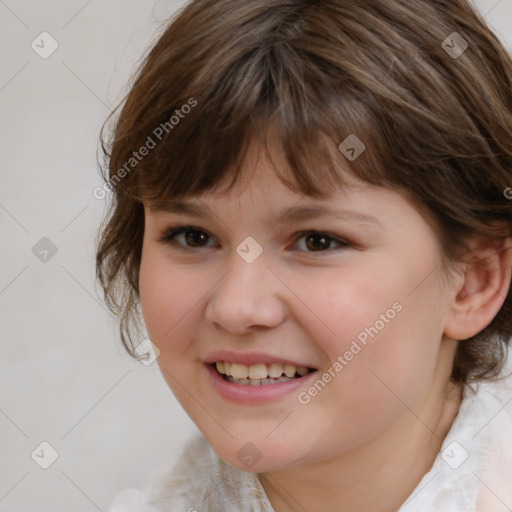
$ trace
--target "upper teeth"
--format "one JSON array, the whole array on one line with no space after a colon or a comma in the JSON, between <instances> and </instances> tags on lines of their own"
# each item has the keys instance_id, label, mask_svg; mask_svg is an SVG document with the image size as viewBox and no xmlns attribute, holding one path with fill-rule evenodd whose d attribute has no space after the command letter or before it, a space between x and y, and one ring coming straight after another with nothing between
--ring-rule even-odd
<instances>
[{"instance_id":1,"label":"upper teeth","mask_svg":"<svg viewBox=\"0 0 512 512\"><path fill-rule=\"evenodd\" d=\"M297 372L301 376L306 375L309 371L307 367L289 365L275 364L273 363L269 365L263 364L256 364L249 366L237 363L221 362L217 362L216 367L219 373L234 377L236 379L256 379L277 378L281 377L284 373L285 377L293 378Z\"/></svg>"}]
</instances>

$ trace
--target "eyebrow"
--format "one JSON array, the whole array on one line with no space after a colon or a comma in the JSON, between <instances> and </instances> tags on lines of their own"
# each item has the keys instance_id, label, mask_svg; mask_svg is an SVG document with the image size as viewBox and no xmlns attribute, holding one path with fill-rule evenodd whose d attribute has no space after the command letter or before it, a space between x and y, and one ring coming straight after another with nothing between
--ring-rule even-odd
<instances>
[{"instance_id":1,"label":"eyebrow","mask_svg":"<svg viewBox=\"0 0 512 512\"><path fill-rule=\"evenodd\" d=\"M276 223L291 223L323 217L331 217L343 220L352 220L367 224L372 224L384 229L383 224L374 216L361 212L344 209L331 209L325 206L317 205L299 207L295 206L283 209L276 214L271 218L271 222ZM178 214L183 214L195 217L202 218L209 217L209 208L200 204L193 203L180 200L172 200L165 204L165 206L158 208L154 211Z\"/></svg>"}]
</instances>

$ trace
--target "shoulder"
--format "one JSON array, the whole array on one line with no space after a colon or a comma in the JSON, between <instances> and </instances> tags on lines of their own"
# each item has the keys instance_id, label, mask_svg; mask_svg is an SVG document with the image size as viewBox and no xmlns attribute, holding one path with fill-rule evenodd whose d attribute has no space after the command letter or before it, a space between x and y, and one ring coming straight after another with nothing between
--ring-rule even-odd
<instances>
[{"instance_id":1,"label":"shoulder","mask_svg":"<svg viewBox=\"0 0 512 512\"><path fill-rule=\"evenodd\" d=\"M117 495L107 512L160 512L164 510L178 510L189 511L200 510L214 512L238 512L242 503L246 512L272 512L272 508L256 475L241 471L228 465L218 457L204 437L199 433L189 440L178 460L166 460L152 475L149 482L143 490L127 489Z\"/></svg>"},{"instance_id":2,"label":"shoulder","mask_svg":"<svg viewBox=\"0 0 512 512\"><path fill-rule=\"evenodd\" d=\"M210 448L203 436L195 434L185 445L179 458L169 458L163 461L159 467L152 472L145 487L141 490L133 488L124 489L117 494L108 508L108 512L159 512L156 506L165 500L173 499L173 506L179 506L185 510L182 503L177 504L180 497L185 497L191 490L191 480L197 481L212 464Z\"/></svg>"},{"instance_id":3,"label":"shoulder","mask_svg":"<svg viewBox=\"0 0 512 512\"><path fill-rule=\"evenodd\" d=\"M160 470L149 492L147 501L149 506L161 505L163 510L179 509L192 512L196 511L223 512L239 512L241 505L246 512L273 512L269 501L258 479L256 474L245 472L228 465L218 457L205 438L201 434L197 434L188 444L177 464L171 467L165 466Z\"/></svg>"},{"instance_id":4,"label":"shoulder","mask_svg":"<svg viewBox=\"0 0 512 512\"><path fill-rule=\"evenodd\" d=\"M144 494L140 490L131 488L129 489L125 489L119 492L111 503L109 507L107 512L139 512L144 501Z\"/></svg>"},{"instance_id":5,"label":"shoulder","mask_svg":"<svg viewBox=\"0 0 512 512\"><path fill-rule=\"evenodd\" d=\"M189 496L198 491L204 486L209 486L211 480L224 473L225 469L205 438L201 434L197 434L187 442L180 458L176 461L167 461L157 470L152 479L151 484L147 490L149 503L173 502L187 500ZM188 510L189 506L183 510Z\"/></svg>"},{"instance_id":6,"label":"shoulder","mask_svg":"<svg viewBox=\"0 0 512 512\"><path fill-rule=\"evenodd\" d=\"M512 487L510 483L510 472L512 468L512 381L512 360L509 359L498 380L492 381L484 381L465 387L463 400L456 418L430 471L425 475L409 498L400 509L400 512L429 512L436 510L455 512L470 510L476 512L511 512L507 505L512 504Z\"/></svg>"},{"instance_id":7,"label":"shoulder","mask_svg":"<svg viewBox=\"0 0 512 512\"><path fill-rule=\"evenodd\" d=\"M486 432L490 439L486 467L480 472L475 474L475 478L479 481L480 487L477 503L477 511L485 511L492 510L498 512L504 511L508 512L512 503L512 486L510 482L512 466L512 363L509 357L509 363L503 373L503 378L495 382L484 384L483 397L487 405L484 418L485 422L482 428L482 433Z\"/></svg>"}]
</instances>

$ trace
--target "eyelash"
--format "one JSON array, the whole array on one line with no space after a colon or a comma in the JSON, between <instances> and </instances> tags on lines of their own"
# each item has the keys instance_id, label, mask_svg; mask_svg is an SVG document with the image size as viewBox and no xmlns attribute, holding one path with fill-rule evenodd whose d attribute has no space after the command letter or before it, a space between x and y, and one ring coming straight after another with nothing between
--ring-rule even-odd
<instances>
[{"instance_id":1,"label":"eyelash","mask_svg":"<svg viewBox=\"0 0 512 512\"><path fill-rule=\"evenodd\" d=\"M213 239L213 237L205 230L192 226L186 225L188 226L180 226L171 228L162 236L158 238L158 241L170 245L168 244L178 245L180 249L186 250L203 249L212 246L195 247L191 247L179 244L175 241L175 237L181 234L188 232L205 233L209 239ZM295 244L298 240L307 235L317 235L326 237L329 240L336 243L340 246L338 249L342 249L347 248L350 244L346 241L332 236L323 232L315 230L305 230L307 231L302 231L296 234ZM324 250L314 251L301 250L301 252L318 253L333 252L332 248Z\"/></svg>"}]
</instances>

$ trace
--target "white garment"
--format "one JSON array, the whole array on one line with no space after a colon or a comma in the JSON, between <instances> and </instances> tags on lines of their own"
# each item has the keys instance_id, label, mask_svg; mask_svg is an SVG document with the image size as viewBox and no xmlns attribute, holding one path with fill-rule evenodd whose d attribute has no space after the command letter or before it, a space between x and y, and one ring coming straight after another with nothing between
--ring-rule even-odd
<instances>
[{"instance_id":1,"label":"white garment","mask_svg":"<svg viewBox=\"0 0 512 512\"><path fill-rule=\"evenodd\" d=\"M466 385L459 412L432 467L419 483L414 491L397 512L512 512L512 377L510 373L512 362L510 358L504 373L506 379L496 382L483 382L478 385L475 393ZM227 465L215 453L202 435L198 435L187 444L179 461L166 461L156 472L143 490L129 489L119 492L107 512L275 512L256 474L242 471Z\"/></svg>"}]
</instances>

